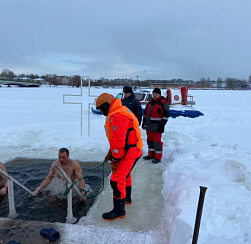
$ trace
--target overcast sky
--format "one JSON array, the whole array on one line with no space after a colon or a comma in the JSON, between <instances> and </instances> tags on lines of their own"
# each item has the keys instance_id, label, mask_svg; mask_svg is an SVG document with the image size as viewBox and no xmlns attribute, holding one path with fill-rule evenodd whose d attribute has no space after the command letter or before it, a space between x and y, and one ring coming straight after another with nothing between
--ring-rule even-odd
<instances>
[{"instance_id":1,"label":"overcast sky","mask_svg":"<svg viewBox=\"0 0 251 244\"><path fill-rule=\"evenodd\" d=\"M94 79L102 77L109 78L129 78L142 80L149 79L188 79L199 80L203 77L213 79L230 77L247 80L251 72L251 0L122 0L0 0L0 72L4 68L12 70L15 74L30 73L41 75L49 74L89 76Z\"/></svg>"}]
</instances>

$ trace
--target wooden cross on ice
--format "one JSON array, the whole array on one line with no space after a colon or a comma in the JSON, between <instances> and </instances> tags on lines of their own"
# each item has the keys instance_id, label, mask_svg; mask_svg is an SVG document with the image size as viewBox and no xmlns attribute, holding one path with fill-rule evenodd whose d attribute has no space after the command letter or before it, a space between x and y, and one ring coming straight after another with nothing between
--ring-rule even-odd
<instances>
[{"instance_id":1,"label":"wooden cross on ice","mask_svg":"<svg viewBox=\"0 0 251 244\"><path fill-rule=\"evenodd\" d=\"M83 78L87 78L88 80L88 88L89 88L88 92L88 96L91 97L95 97L97 96L90 95L90 77L88 76L82 76L81 79L81 87L80 85L81 90L80 95L70 94L63 94L63 103L66 104L79 104L81 107L80 127L80 131L81 135L82 138L83 124L83 120L82 122L83 114L83 102L81 102L81 98L83 98ZM93 103L88 103L88 135L90 138L90 105L93 105ZM79 102L66 102L65 99L67 97L77 98L77 101ZM73 100L75 100L74 98Z\"/></svg>"}]
</instances>

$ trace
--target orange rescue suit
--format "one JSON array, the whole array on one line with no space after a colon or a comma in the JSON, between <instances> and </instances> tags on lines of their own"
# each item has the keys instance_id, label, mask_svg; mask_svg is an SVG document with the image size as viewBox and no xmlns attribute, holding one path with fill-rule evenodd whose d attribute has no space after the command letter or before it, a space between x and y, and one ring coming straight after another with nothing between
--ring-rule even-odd
<instances>
[{"instance_id":1,"label":"orange rescue suit","mask_svg":"<svg viewBox=\"0 0 251 244\"><path fill-rule=\"evenodd\" d=\"M127 107L123 106L120 97L112 102L106 119L105 128L107 137L109 141L110 146L110 150L112 153L112 157L120 161L119 162L116 171L111 176L111 185L113 189L113 196L116 198L121 199L125 198L126 194L126 187L131 185L131 171L137 161L142 155L143 142L141 136L141 129L140 131L138 120L135 116Z\"/></svg>"}]
</instances>

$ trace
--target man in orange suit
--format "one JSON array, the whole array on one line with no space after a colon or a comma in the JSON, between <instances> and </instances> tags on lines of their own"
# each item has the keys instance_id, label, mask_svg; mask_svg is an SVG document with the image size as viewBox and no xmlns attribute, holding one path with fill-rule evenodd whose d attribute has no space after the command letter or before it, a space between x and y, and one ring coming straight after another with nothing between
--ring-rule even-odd
<instances>
[{"instance_id":1,"label":"man in orange suit","mask_svg":"<svg viewBox=\"0 0 251 244\"><path fill-rule=\"evenodd\" d=\"M131 185L132 187L131 171L138 160L142 155L142 150L143 144L138 120L132 112L127 107L123 106L120 98L116 99L110 94L106 93L102 93L96 100L96 108L100 110L106 118L105 128L107 137L110 145L110 148L105 159L111 161L112 172L110 182L113 192L113 209L109 212L104 213L102 216L104 220L112 220L125 217L125 203L131 204Z\"/></svg>"}]
</instances>

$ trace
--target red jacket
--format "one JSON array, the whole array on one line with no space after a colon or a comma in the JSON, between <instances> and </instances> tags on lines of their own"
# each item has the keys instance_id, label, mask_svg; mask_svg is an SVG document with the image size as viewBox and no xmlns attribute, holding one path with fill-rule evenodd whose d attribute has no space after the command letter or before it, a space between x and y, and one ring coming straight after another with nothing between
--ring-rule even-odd
<instances>
[{"instance_id":1,"label":"red jacket","mask_svg":"<svg viewBox=\"0 0 251 244\"><path fill-rule=\"evenodd\" d=\"M144 113L143 120L146 120L146 131L154 132L158 132L159 126L162 123L164 126L167 122L170 114L169 109L169 104L167 100L162 96L161 96L155 100L153 99L150 100L147 105Z\"/></svg>"}]
</instances>

